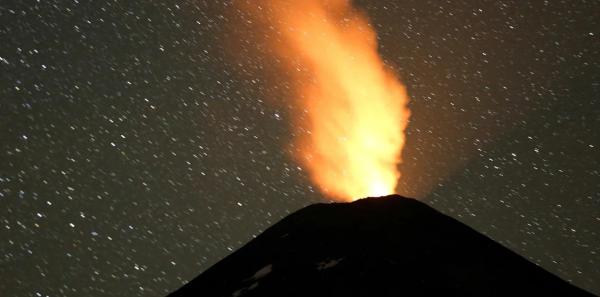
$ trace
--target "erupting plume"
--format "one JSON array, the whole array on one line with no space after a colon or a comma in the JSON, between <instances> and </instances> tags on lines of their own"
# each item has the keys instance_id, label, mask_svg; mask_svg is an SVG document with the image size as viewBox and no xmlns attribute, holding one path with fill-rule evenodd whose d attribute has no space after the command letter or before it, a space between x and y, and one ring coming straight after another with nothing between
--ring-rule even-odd
<instances>
[{"instance_id":1,"label":"erupting plume","mask_svg":"<svg viewBox=\"0 0 600 297\"><path fill-rule=\"evenodd\" d=\"M378 196L394 193L400 174L397 169L405 139L404 133L410 113L406 106L408 99L405 88L391 71L387 70L377 51L376 35L363 14L351 6L351 0L269 0L254 2L258 11L266 16L267 25L279 34L276 46L279 57L288 66L294 80L290 83L295 88L297 104L306 113L295 120L296 133L295 150L297 154L295 158L308 169L311 177L323 192L335 199L347 201L368 196Z\"/></svg>"}]
</instances>

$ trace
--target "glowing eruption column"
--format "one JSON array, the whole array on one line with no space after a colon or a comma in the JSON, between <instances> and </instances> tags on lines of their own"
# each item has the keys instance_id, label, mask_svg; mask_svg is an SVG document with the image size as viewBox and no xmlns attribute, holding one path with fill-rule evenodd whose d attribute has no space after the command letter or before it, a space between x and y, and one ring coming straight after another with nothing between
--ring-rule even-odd
<instances>
[{"instance_id":1,"label":"glowing eruption column","mask_svg":"<svg viewBox=\"0 0 600 297\"><path fill-rule=\"evenodd\" d=\"M313 180L323 192L335 199L347 201L368 196L376 196L393 193L400 175L397 169L405 139L404 132L410 113L406 107L408 99L405 88L392 72L388 71L378 54L376 36L365 17L346 0L319 1L315 0L301 0L295 1L273 0L260 9L268 11L270 23L281 35L279 55L288 65L298 73L293 85L297 87L298 105L307 111L305 117L297 120L298 134L295 145L299 152L295 157L308 169ZM297 69L307 69L304 73Z\"/></svg>"}]
</instances>

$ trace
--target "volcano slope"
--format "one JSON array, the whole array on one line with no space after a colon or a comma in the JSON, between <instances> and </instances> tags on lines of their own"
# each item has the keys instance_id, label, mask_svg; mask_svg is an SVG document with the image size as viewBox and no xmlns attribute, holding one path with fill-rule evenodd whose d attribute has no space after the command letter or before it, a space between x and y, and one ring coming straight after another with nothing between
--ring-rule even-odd
<instances>
[{"instance_id":1,"label":"volcano slope","mask_svg":"<svg viewBox=\"0 0 600 297\"><path fill-rule=\"evenodd\" d=\"M363 296L367 297L398 296L593 296L550 273L478 232L418 201L395 195L376 198L368 198L349 203L315 204L291 214L169 296L262 296L284 297L291 296Z\"/></svg>"}]
</instances>

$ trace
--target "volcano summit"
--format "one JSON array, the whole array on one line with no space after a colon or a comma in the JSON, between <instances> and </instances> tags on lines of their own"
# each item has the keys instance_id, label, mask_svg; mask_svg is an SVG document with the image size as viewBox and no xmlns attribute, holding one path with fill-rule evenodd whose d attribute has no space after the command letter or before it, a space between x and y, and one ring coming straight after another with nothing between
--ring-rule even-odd
<instances>
[{"instance_id":1,"label":"volcano summit","mask_svg":"<svg viewBox=\"0 0 600 297\"><path fill-rule=\"evenodd\" d=\"M172 294L171 297L190 296L304 296L497 296L593 296L550 273L478 232L418 201L395 195L377 198L368 198L349 203L315 204L291 214Z\"/></svg>"}]
</instances>

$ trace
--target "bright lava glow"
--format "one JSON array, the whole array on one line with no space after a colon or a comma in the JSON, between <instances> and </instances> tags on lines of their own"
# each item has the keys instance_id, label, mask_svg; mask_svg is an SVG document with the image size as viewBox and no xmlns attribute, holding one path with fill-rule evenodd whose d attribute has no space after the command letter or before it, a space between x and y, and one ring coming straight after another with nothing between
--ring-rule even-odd
<instances>
[{"instance_id":1,"label":"bright lava glow","mask_svg":"<svg viewBox=\"0 0 600 297\"><path fill-rule=\"evenodd\" d=\"M267 13L269 25L277 32L279 58L289 67L289 72L294 73L292 85L296 93L297 104L307 113L298 117L293 125L296 129L295 158L308 169L312 180L327 195L336 200L349 201L369 196L379 196L393 193L400 177L397 167L405 140L404 132L410 113L406 106L408 99L405 88L393 73L387 69L377 51L376 35L363 14L353 8L349 0L294 0L257 1L265 5L258 8L262 13Z\"/></svg>"}]
</instances>

